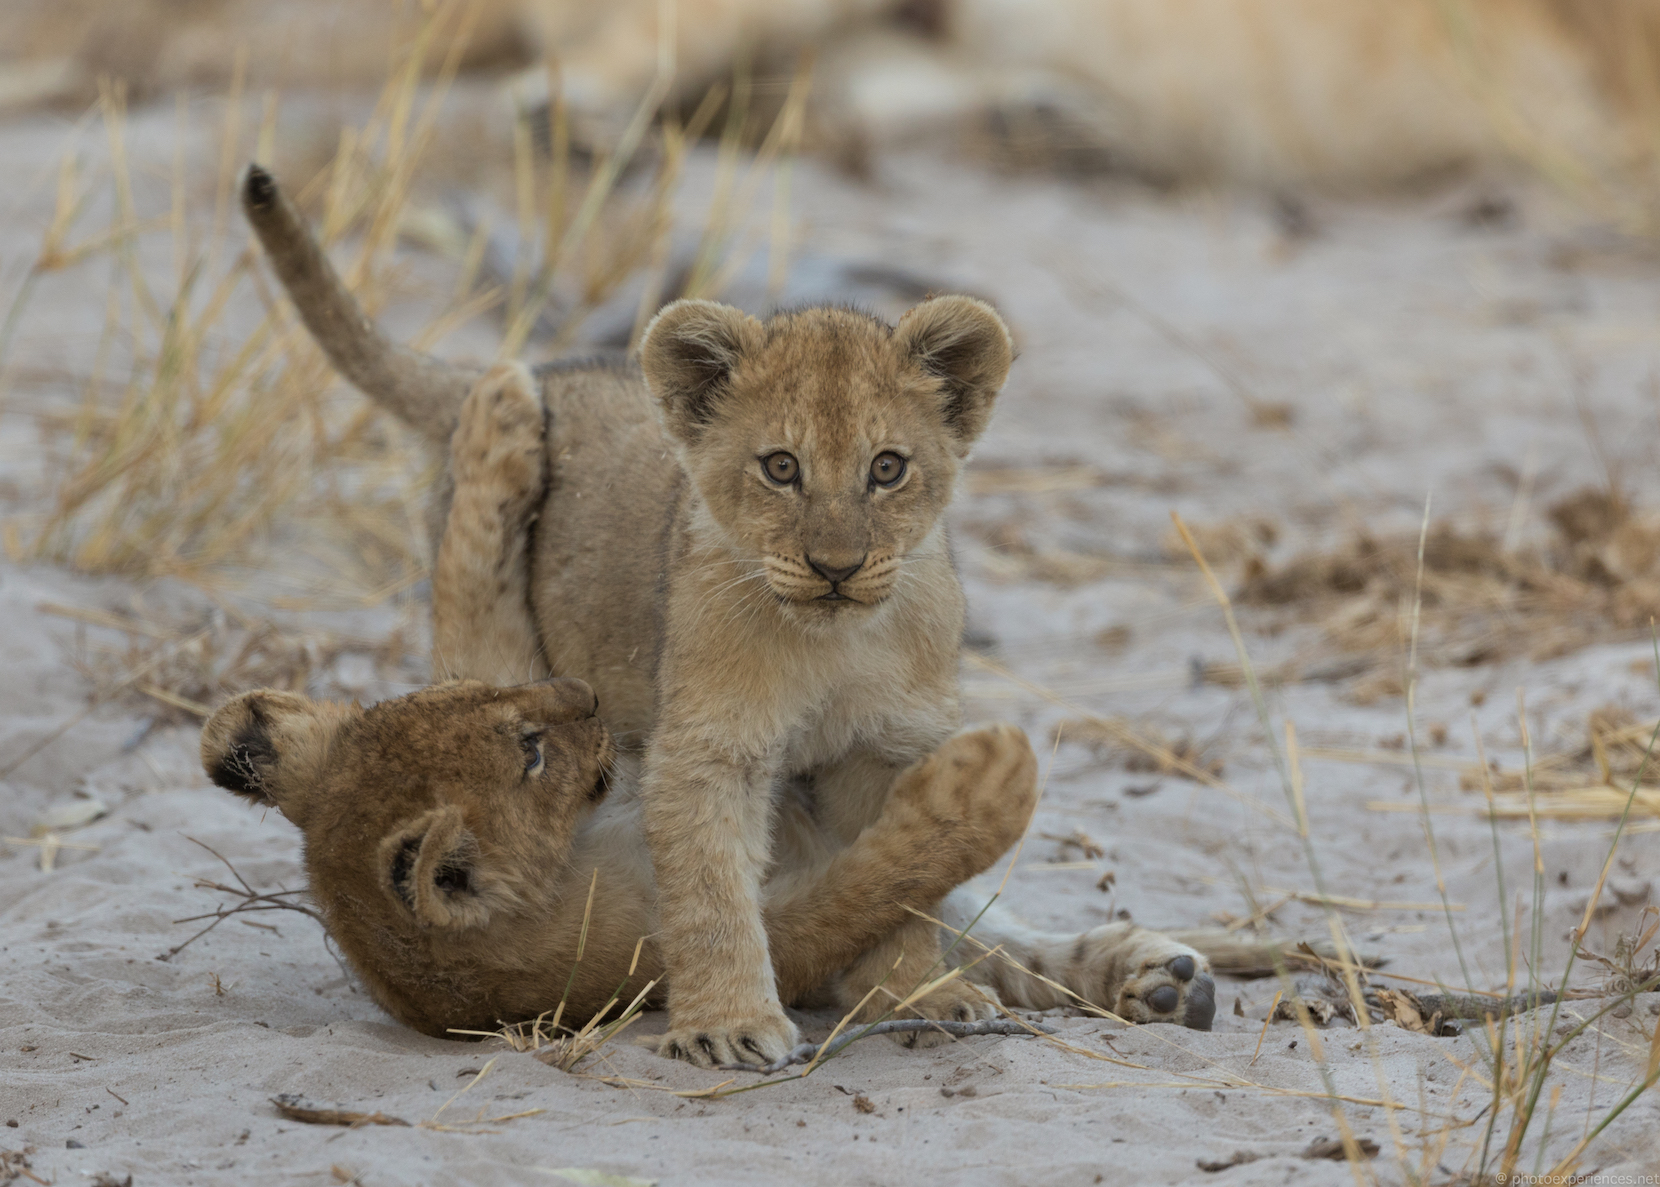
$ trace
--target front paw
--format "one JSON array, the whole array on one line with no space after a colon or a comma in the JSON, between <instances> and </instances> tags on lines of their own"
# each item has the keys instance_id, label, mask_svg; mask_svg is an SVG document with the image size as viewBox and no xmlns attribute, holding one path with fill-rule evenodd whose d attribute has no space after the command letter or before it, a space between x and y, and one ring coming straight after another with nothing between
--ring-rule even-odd
<instances>
[{"instance_id":1,"label":"front paw","mask_svg":"<svg viewBox=\"0 0 1660 1187\"><path fill-rule=\"evenodd\" d=\"M532 375L521 363L494 365L475 385L463 403L451 441L450 460L457 489L487 486L493 495L514 502L529 502L542 491L544 483L544 412Z\"/></svg>"},{"instance_id":2,"label":"front paw","mask_svg":"<svg viewBox=\"0 0 1660 1187\"><path fill-rule=\"evenodd\" d=\"M1201 1031L1210 1031L1215 1012L1215 986L1207 959L1187 946L1160 937L1159 950L1140 959L1118 993L1114 1011L1125 1020L1138 1023L1160 1022L1177 1024Z\"/></svg>"},{"instance_id":3,"label":"front paw","mask_svg":"<svg viewBox=\"0 0 1660 1187\"><path fill-rule=\"evenodd\" d=\"M737 1020L725 1019L711 1026L673 1024L658 1044L658 1054L702 1067L711 1067L734 1063L764 1065L779 1061L799 1043L799 1034L793 1022L780 1009L747 1019Z\"/></svg>"}]
</instances>

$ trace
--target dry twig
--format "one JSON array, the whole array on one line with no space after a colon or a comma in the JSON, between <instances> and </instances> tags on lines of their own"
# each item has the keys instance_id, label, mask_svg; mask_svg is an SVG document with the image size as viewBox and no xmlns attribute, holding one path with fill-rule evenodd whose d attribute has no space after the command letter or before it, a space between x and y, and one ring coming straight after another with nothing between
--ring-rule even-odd
<instances>
[{"instance_id":1,"label":"dry twig","mask_svg":"<svg viewBox=\"0 0 1660 1187\"><path fill-rule=\"evenodd\" d=\"M222 906L211 913L175 920L175 925L211 918L209 924L180 944L157 956L157 960L166 961L229 918L246 913L276 910L294 911L311 918L326 929L326 925L320 913L301 903L288 901L291 896L304 896L307 892L303 889L263 893L255 891L225 857L210 846L194 838L184 838L204 848L226 866L239 885L234 887L200 877L194 882L195 887L234 896L241 901L228 909Z\"/></svg>"},{"instance_id":2,"label":"dry twig","mask_svg":"<svg viewBox=\"0 0 1660 1187\"><path fill-rule=\"evenodd\" d=\"M914 1018L910 1019L893 1019L862 1028L833 1047L825 1056L833 1054L849 1044L863 1038L877 1035L923 1031L936 1031L958 1038L986 1035L1025 1036L1054 1033L1055 1028L1039 1024L1005 1020L984 1021L969 1023ZM774 1074L794 1065L810 1063L820 1058L821 1047L831 1047L831 1040L822 1044L804 1043L797 1046L784 1056L766 1065L740 1064L736 1063L718 1065L720 1070L748 1071L766 1075Z\"/></svg>"}]
</instances>

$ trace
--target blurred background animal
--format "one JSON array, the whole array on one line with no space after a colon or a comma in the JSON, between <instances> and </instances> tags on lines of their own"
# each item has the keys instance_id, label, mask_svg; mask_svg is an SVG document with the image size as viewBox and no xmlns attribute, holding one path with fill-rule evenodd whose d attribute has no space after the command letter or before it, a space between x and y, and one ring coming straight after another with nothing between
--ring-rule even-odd
<instances>
[{"instance_id":1,"label":"blurred background animal","mask_svg":"<svg viewBox=\"0 0 1660 1187\"><path fill-rule=\"evenodd\" d=\"M455 66L513 73L520 103L547 103L553 76L578 135L600 148L613 143L668 61L667 105L688 109L737 68L770 78L813 60L808 140L857 169L882 147L946 132L975 139L1001 152L1135 174L1160 182L1222 178L1270 187L1309 184L1353 189L1421 182L1464 167L1520 157L1557 174L1607 180L1648 169L1655 149L1643 130L1660 106L1660 2L1646 0L896 0L619 0L481 0L468 9L469 34ZM87 101L101 77L122 77L140 96L205 84L377 86L392 47L420 23L423 5L365 0L296 0L276 6L245 0L70 0L48 5L11 0L0 16L0 107ZM756 99L781 101L783 88L761 86Z\"/></svg>"}]
</instances>

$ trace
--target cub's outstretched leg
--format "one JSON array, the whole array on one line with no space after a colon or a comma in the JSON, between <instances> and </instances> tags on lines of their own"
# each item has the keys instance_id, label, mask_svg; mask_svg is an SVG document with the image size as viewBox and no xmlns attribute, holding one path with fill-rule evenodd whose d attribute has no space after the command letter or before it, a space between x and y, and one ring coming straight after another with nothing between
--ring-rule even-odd
<instances>
[{"instance_id":1,"label":"cub's outstretched leg","mask_svg":"<svg viewBox=\"0 0 1660 1187\"><path fill-rule=\"evenodd\" d=\"M449 452L454 491L439 546L433 580L433 666L436 679L470 678L501 686L521 684L548 675L531 609L529 559L532 523L545 491L544 411L533 380L523 364L511 363L495 365L476 383L462 405Z\"/></svg>"},{"instance_id":2,"label":"cub's outstretched leg","mask_svg":"<svg viewBox=\"0 0 1660 1187\"><path fill-rule=\"evenodd\" d=\"M856 1021L870 1022L892 1010L916 988L949 970L941 959L940 930L926 919L913 916L854 961L838 981L836 996L845 1009L865 999ZM879 818L899 772L895 766L875 754L854 755L819 773L813 782L819 815L844 842L852 842L872 819ZM995 994L958 977L898 1011L899 1016L965 1022L994 1018L997 1014ZM988 746L993 735L986 730L954 738L949 752L965 778L993 759L990 753L975 755L963 740L976 737ZM949 1040L943 1033L924 1031L891 1036L906 1047L929 1047ZM921 908L937 917L939 904L932 902Z\"/></svg>"},{"instance_id":3,"label":"cub's outstretched leg","mask_svg":"<svg viewBox=\"0 0 1660 1187\"><path fill-rule=\"evenodd\" d=\"M966 974L971 980L991 985L1008 1005L1039 1009L1074 1004L1075 1000L1052 983L1131 1022L1168 1022L1209 1031L1215 1012L1215 987L1207 958L1199 951L1164 934L1125 923L1108 924L1080 934L1062 934L1036 931L994 906L975 922L969 935L988 948L999 947L1029 973L995 955L983 960ZM964 888L950 894L941 917L952 932L968 927L985 900ZM984 950L967 940L952 955L964 963Z\"/></svg>"},{"instance_id":4,"label":"cub's outstretched leg","mask_svg":"<svg viewBox=\"0 0 1660 1187\"><path fill-rule=\"evenodd\" d=\"M782 812L771 877L763 890L764 912L781 1000L796 1001L832 977L833 996L843 1010L853 1007L869 986L858 974L872 947L916 917L894 906L903 903L925 910L962 882L991 867L1024 833L1037 799L1037 763L1025 734L1016 726L1000 724L959 734L894 780L879 818L844 849L804 813ZM928 961L895 970L890 955L875 978L901 999L924 977L935 978L950 970L938 960L938 940L928 935ZM888 1011L897 999L879 992L868 1009L873 1017ZM943 1012L926 1016L966 1021L969 1017Z\"/></svg>"}]
</instances>

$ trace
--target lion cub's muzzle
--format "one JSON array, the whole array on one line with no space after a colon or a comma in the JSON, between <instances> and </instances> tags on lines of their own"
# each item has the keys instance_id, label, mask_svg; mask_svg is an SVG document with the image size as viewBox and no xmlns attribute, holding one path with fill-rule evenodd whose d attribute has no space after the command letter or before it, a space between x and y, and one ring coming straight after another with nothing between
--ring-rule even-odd
<instances>
[{"instance_id":1,"label":"lion cub's muzzle","mask_svg":"<svg viewBox=\"0 0 1660 1187\"><path fill-rule=\"evenodd\" d=\"M891 556L866 554L858 557L830 558L805 555L798 557L771 556L766 566L766 581L781 600L803 607L809 606L831 612L849 608L874 606L884 600L891 591L899 563Z\"/></svg>"}]
</instances>

